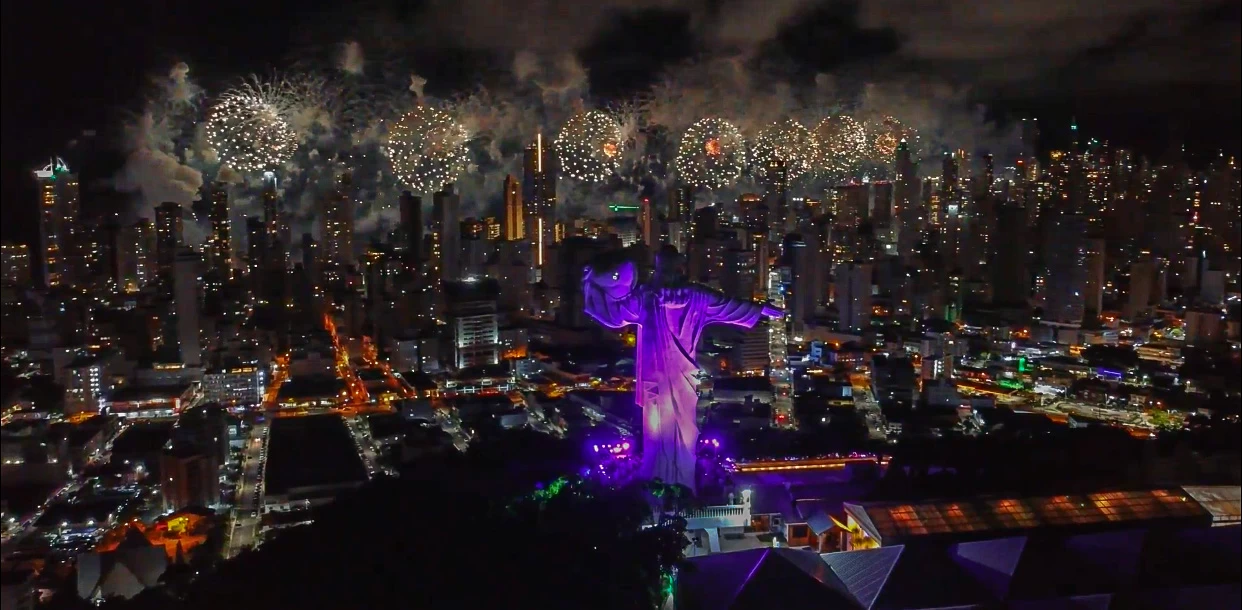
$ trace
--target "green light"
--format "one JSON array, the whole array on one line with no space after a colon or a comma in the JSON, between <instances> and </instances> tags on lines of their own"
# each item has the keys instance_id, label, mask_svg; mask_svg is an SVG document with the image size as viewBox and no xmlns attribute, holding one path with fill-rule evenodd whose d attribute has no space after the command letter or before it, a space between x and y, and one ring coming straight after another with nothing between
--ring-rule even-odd
<instances>
[{"instance_id":1,"label":"green light","mask_svg":"<svg viewBox=\"0 0 1242 610\"><path fill-rule=\"evenodd\" d=\"M544 489L537 489L532 495L534 499L541 502L545 502L555 497L561 493L568 484L568 480L563 477L553 481Z\"/></svg>"},{"instance_id":2,"label":"green light","mask_svg":"<svg viewBox=\"0 0 1242 610\"><path fill-rule=\"evenodd\" d=\"M676 567L673 570L662 573L661 578L661 601L662 603L672 599L675 593L676 583Z\"/></svg>"},{"instance_id":3,"label":"green light","mask_svg":"<svg viewBox=\"0 0 1242 610\"><path fill-rule=\"evenodd\" d=\"M623 211L636 211L641 209L640 206L632 205L611 204L609 207L610 210L615 213Z\"/></svg>"},{"instance_id":4,"label":"green light","mask_svg":"<svg viewBox=\"0 0 1242 610\"><path fill-rule=\"evenodd\" d=\"M1021 381L1011 380L1007 380L1003 379L996 382L999 387L1012 390L1021 390L1025 388L1025 386Z\"/></svg>"},{"instance_id":5,"label":"green light","mask_svg":"<svg viewBox=\"0 0 1242 610\"><path fill-rule=\"evenodd\" d=\"M1023 357L1019 357L1017 369L1019 373L1024 373L1029 371L1027 359L1024 355Z\"/></svg>"}]
</instances>

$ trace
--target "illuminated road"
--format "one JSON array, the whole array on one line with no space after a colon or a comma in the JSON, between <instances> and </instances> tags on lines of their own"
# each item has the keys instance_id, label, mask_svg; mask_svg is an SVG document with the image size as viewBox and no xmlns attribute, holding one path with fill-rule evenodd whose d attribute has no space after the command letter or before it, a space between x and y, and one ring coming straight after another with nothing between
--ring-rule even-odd
<instances>
[{"instance_id":1,"label":"illuminated road","mask_svg":"<svg viewBox=\"0 0 1242 610\"><path fill-rule=\"evenodd\" d=\"M869 440L886 440L887 436L886 430L887 423L879 404L874 398L869 388L860 386L853 386L852 393L856 411L863 416L868 429Z\"/></svg>"},{"instance_id":2,"label":"illuminated road","mask_svg":"<svg viewBox=\"0 0 1242 610\"><path fill-rule=\"evenodd\" d=\"M225 550L225 558L236 556L241 550L254 546L257 541L261 522L262 494L262 484L266 455L269 425L264 422L257 424L253 427L244 447L241 462L242 474L238 485L235 506L231 514L228 544Z\"/></svg>"}]
</instances>

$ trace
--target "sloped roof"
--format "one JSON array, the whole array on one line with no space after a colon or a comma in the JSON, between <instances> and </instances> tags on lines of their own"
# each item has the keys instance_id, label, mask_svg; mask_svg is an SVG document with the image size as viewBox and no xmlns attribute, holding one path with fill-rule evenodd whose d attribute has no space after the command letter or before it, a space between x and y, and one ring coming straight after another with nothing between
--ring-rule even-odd
<instances>
[{"instance_id":1,"label":"sloped roof","mask_svg":"<svg viewBox=\"0 0 1242 610\"><path fill-rule=\"evenodd\" d=\"M1237 608L1242 595L1242 527L1199 527L1130 528L1074 535L1060 530L1030 535L954 543L933 541L819 555L794 549L761 549L693 558L678 579L679 608L859 608L867 610L897 610L998 607L1042 609L1171 608Z\"/></svg>"},{"instance_id":2,"label":"sloped roof","mask_svg":"<svg viewBox=\"0 0 1242 610\"><path fill-rule=\"evenodd\" d=\"M853 596L863 608L870 608L884 586L905 547L895 546L867 550L822 554L821 558L842 581Z\"/></svg>"},{"instance_id":3,"label":"sloped roof","mask_svg":"<svg viewBox=\"0 0 1242 610\"><path fill-rule=\"evenodd\" d=\"M828 610L839 609L858 610L863 608L851 595L846 587L817 553L787 548L773 549L768 548L710 555L694 559L678 573L678 608L685 610L739 610L767 608Z\"/></svg>"},{"instance_id":4,"label":"sloped roof","mask_svg":"<svg viewBox=\"0 0 1242 610\"><path fill-rule=\"evenodd\" d=\"M1242 521L1242 486L1183 486L1182 489L1201 505L1211 513L1214 523L1219 525L1236 524Z\"/></svg>"},{"instance_id":5,"label":"sloped roof","mask_svg":"<svg viewBox=\"0 0 1242 610\"><path fill-rule=\"evenodd\" d=\"M77 562L77 586L79 596L84 599L119 596L129 598L146 588L156 585L168 566L168 559L163 546L154 546L144 540L145 546L139 546L135 543L119 545L116 550L103 553L87 553L79 556Z\"/></svg>"}]
</instances>

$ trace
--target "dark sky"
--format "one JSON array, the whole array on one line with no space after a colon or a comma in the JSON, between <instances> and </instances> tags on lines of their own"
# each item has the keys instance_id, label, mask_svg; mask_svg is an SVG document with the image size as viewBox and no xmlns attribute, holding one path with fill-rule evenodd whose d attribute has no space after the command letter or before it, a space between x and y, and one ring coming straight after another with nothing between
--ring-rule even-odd
<instances>
[{"instance_id":1,"label":"dark sky","mask_svg":"<svg viewBox=\"0 0 1242 610\"><path fill-rule=\"evenodd\" d=\"M136 110L153 74L164 74L176 60L190 63L193 78L208 87L241 74L289 65L292 61L329 61L342 40L360 39L369 57L396 58L429 79L428 92L442 94L474 84L487 69L507 70L516 50L576 54L589 72L594 94L623 96L647 86L663 67L697 56L736 54L811 79L817 71L880 80L914 74L966 87L1000 116L1037 114L1045 125L1063 124L1076 114L1084 133L1157 153L1174 137L1199 150L1237 150L1240 130L1240 3L1235 0L864 0L853 2L794 0L426 0L422 2L218 1L207 3L131 0L123 8L101 1L64 0L42 18L22 2L3 2L3 166L3 237L20 240L30 229L35 204L28 172L86 130L97 130L106 150L124 113ZM92 178L101 181L112 169L102 162Z\"/></svg>"}]
</instances>

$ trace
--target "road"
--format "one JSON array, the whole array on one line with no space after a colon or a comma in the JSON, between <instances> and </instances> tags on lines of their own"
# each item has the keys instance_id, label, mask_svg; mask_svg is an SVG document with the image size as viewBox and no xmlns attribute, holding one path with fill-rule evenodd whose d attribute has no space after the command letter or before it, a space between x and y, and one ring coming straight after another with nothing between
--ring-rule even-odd
<instances>
[{"instance_id":1,"label":"road","mask_svg":"<svg viewBox=\"0 0 1242 610\"><path fill-rule=\"evenodd\" d=\"M231 512L229 530L229 537L225 552L225 558L236 556L243 549L256 545L261 524L262 486L267 447L269 426L265 421L253 426L242 453L241 464L242 473L237 489L234 508Z\"/></svg>"},{"instance_id":2,"label":"road","mask_svg":"<svg viewBox=\"0 0 1242 610\"><path fill-rule=\"evenodd\" d=\"M875 399L869 388L854 385L852 392L856 411L864 417L868 430L869 440L886 440L887 436L886 430L887 424L879 404Z\"/></svg>"},{"instance_id":3,"label":"road","mask_svg":"<svg viewBox=\"0 0 1242 610\"><path fill-rule=\"evenodd\" d=\"M368 478L374 478L377 474L382 473L392 476L397 475L394 470L380 464L379 458L378 447L370 433L369 426L361 416L343 417L361 459L368 472Z\"/></svg>"}]
</instances>

